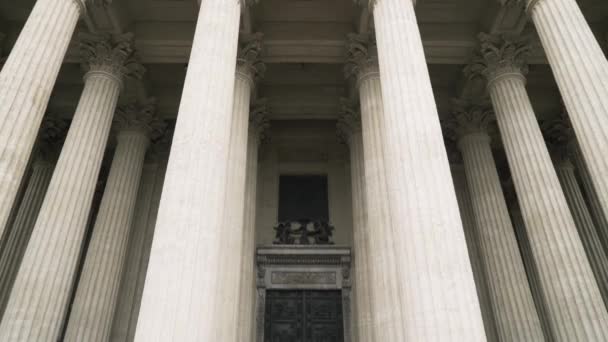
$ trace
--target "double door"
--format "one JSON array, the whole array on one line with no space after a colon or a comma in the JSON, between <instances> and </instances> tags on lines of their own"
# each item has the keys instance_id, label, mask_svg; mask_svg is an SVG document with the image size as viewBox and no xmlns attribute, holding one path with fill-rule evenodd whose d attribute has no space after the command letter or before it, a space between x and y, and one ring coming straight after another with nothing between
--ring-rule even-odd
<instances>
[{"instance_id":1,"label":"double door","mask_svg":"<svg viewBox=\"0 0 608 342\"><path fill-rule=\"evenodd\" d=\"M268 290L266 294L266 303L264 325L264 342L343 342L344 340L341 291L284 290Z\"/></svg>"}]
</instances>

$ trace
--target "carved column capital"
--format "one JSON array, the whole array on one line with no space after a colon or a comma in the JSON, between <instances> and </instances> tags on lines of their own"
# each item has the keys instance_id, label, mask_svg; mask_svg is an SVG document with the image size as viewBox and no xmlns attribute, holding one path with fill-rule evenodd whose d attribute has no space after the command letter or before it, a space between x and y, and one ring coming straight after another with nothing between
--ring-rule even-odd
<instances>
[{"instance_id":1,"label":"carved column capital","mask_svg":"<svg viewBox=\"0 0 608 342\"><path fill-rule=\"evenodd\" d=\"M337 126L337 133L339 138L343 141L350 145L352 136L357 133L361 132L362 129L360 112L356 111L354 104L350 100L342 98L341 100L341 106Z\"/></svg>"},{"instance_id":2,"label":"carved column capital","mask_svg":"<svg viewBox=\"0 0 608 342\"><path fill-rule=\"evenodd\" d=\"M123 78L128 77L141 78L145 71L144 67L140 64L137 56L134 52L133 45L133 34L129 33L120 35L80 33L79 37L80 41L80 49L83 66L87 72L87 76L94 74L102 74L115 79L122 85Z\"/></svg>"},{"instance_id":3,"label":"carved column capital","mask_svg":"<svg viewBox=\"0 0 608 342\"><path fill-rule=\"evenodd\" d=\"M251 107L250 111L249 128L249 134L257 136L258 145L267 139L267 133L266 133L270 126L270 121L268 115L267 103L266 99L260 99L255 102Z\"/></svg>"},{"instance_id":4,"label":"carved column capital","mask_svg":"<svg viewBox=\"0 0 608 342\"><path fill-rule=\"evenodd\" d=\"M51 115L47 115L43 121L40 128L36 153L36 163L54 163L58 158L61 151L61 147L67 135L69 124L67 120L55 117Z\"/></svg>"},{"instance_id":5,"label":"carved column capital","mask_svg":"<svg viewBox=\"0 0 608 342\"><path fill-rule=\"evenodd\" d=\"M478 37L480 41L480 51L474 57L472 63L465 68L465 73L471 78L481 75L487 79L488 86L499 78L510 76L518 77L524 79L528 71L527 58L530 52L529 40L524 37L510 37L506 35L493 35L482 33Z\"/></svg>"},{"instance_id":6,"label":"carved column capital","mask_svg":"<svg viewBox=\"0 0 608 342\"><path fill-rule=\"evenodd\" d=\"M135 132L146 135L149 139L153 140L159 138L164 133L166 126L163 121L159 120L156 116L156 101L154 98L150 98L143 103L131 103L118 107L115 116L115 128L119 135L130 132Z\"/></svg>"},{"instance_id":7,"label":"carved column capital","mask_svg":"<svg viewBox=\"0 0 608 342\"><path fill-rule=\"evenodd\" d=\"M541 129L552 158L556 164L567 164L574 150L575 136L573 128L565 111L563 108L563 111L555 118L549 120L541 121L540 124Z\"/></svg>"},{"instance_id":8,"label":"carved column capital","mask_svg":"<svg viewBox=\"0 0 608 342\"><path fill-rule=\"evenodd\" d=\"M261 59L261 55L263 47L263 34L258 32L259 33L241 35L239 43L239 48L237 58L237 67L236 72L238 76L246 78L252 85L263 77L267 68Z\"/></svg>"},{"instance_id":9,"label":"carved column capital","mask_svg":"<svg viewBox=\"0 0 608 342\"><path fill-rule=\"evenodd\" d=\"M153 140L150 148L148 154L149 159L154 162L160 163L167 162L169 156L173 138L174 134L174 129L175 128L171 127L164 130L161 135L157 137Z\"/></svg>"},{"instance_id":10,"label":"carved column capital","mask_svg":"<svg viewBox=\"0 0 608 342\"><path fill-rule=\"evenodd\" d=\"M352 33L347 35L347 59L344 71L346 79L352 78L356 79L358 85L366 78L375 75L379 75L378 57L375 36L368 34L358 34Z\"/></svg>"},{"instance_id":11,"label":"carved column capital","mask_svg":"<svg viewBox=\"0 0 608 342\"><path fill-rule=\"evenodd\" d=\"M444 126L446 129L446 134L452 141L459 141L468 136L476 135L484 139L490 140L490 136L496 132L495 125L495 118L492 107L489 101L485 100L478 100L458 98L459 99L452 99L452 113L447 120L444 121Z\"/></svg>"}]
</instances>

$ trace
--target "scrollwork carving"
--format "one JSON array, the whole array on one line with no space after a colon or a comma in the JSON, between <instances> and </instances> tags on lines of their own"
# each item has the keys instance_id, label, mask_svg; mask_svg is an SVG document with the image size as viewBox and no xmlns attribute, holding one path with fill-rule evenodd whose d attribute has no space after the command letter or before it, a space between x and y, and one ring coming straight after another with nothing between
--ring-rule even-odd
<instances>
[{"instance_id":1,"label":"scrollwork carving","mask_svg":"<svg viewBox=\"0 0 608 342\"><path fill-rule=\"evenodd\" d=\"M274 244L295 245L310 245L314 244L319 245L332 245L333 243L332 239L334 227L329 224L329 223L317 220L316 221L304 219L296 221L281 222L274 228L275 232L275 239Z\"/></svg>"}]
</instances>

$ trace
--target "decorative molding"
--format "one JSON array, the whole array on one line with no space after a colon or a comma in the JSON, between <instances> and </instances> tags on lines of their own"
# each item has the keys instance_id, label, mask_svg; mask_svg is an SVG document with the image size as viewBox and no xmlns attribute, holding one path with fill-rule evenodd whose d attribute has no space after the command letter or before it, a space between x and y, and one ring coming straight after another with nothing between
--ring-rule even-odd
<instances>
[{"instance_id":1,"label":"decorative molding","mask_svg":"<svg viewBox=\"0 0 608 342\"><path fill-rule=\"evenodd\" d=\"M131 77L141 79L146 69L140 64L138 56L134 53L133 44L134 34L130 33L119 35L113 35L106 33L95 34L85 33L80 33L79 35L82 64L88 75L93 74L104 74L117 80L122 85L123 77Z\"/></svg>"},{"instance_id":2,"label":"decorative molding","mask_svg":"<svg viewBox=\"0 0 608 342\"><path fill-rule=\"evenodd\" d=\"M318 284L335 284L337 280L336 273L334 272L293 272L275 271L271 273L271 283L278 285L295 285Z\"/></svg>"},{"instance_id":3,"label":"decorative molding","mask_svg":"<svg viewBox=\"0 0 608 342\"><path fill-rule=\"evenodd\" d=\"M456 98L451 100L452 106L452 115L449 115L447 120L444 121L444 126L446 129L446 136L452 140L457 141L466 136L473 134L483 133L489 135L496 133L495 118L491 103L486 99L478 100L467 98Z\"/></svg>"},{"instance_id":4,"label":"decorative molding","mask_svg":"<svg viewBox=\"0 0 608 342\"><path fill-rule=\"evenodd\" d=\"M115 122L115 127L118 132L131 132L136 131L146 135L152 140L158 139L164 132L166 128L165 123L157 118L155 114L156 108L156 98L149 98L143 103L131 103L118 107L114 118Z\"/></svg>"},{"instance_id":5,"label":"decorative molding","mask_svg":"<svg viewBox=\"0 0 608 342\"><path fill-rule=\"evenodd\" d=\"M513 75L522 78L527 74L528 70L527 58L529 57L531 50L528 37L511 37L505 34L495 35L480 33L478 37L480 41L480 51L473 58L472 62L465 69L465 74L470 78L474 78L481 75L487 79L488 86L499 78L509 75Z\"/></svg>"},{"instance_id":6,"label":"decorative molding","mask_svg":"<svg viewBox=\"0 0 608 342\"><path fill-rule=\"evenodd\" d=\"M337 127L337 134L340 139L346 143L350 145L352 136L357 133L361 132L362 129L360 112L354 109L355 105L352 101L341 97L340 102L340 111L336 127Z\"/></svg>"}]
</instances>

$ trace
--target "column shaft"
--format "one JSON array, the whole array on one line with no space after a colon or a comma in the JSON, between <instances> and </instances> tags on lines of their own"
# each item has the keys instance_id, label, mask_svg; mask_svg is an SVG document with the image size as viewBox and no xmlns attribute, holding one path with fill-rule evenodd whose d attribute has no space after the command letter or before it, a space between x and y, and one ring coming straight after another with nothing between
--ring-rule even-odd
<instances>
[{"instance_id":1,"label":"column shaft","mask_svg":"<svg viewBox=\"0 0 608 342\"><path fill-rule=\"evenodd\" d=\"M147 262L151 245L155 222L162 189L162 182L164 175L164 166L159 165L160 161L144 166L134 216L125 263L122 274L118 300L116 309L114 313L112 329L110 340L114 342L131 342L134 337L135 329L147 266Z\"/></svg>"},{"instance_id":2,"label":"column shaft","mask_svg":"<svg viewBox=\"0 0 608 342\"><path fill-rule=\"evenodd\" d=\"M452 176L458 203L470 260L475 280L477 292L485 328L487 339L490 342L498 341L498 337L495 320L489 293L489 289L484 261L481 255L480 246L472 203L463 165L452 165Z\"/></svg>"},{"instance_id":3,"label":"column shaft","mask_svg":"<svg viewBox=\"0 0 608 342\"><path fill-rule=\"evenodd\" d=\"M586 164L581 155L579 146L577 146L573 154L574 162L580 178L588 204L588 208L592 214L592 216L600 238L604 247L605 253L608 253L608 221L606 216L604 215L597 192L592 183L590 175Z\"/></svg>"},{"instance_id":4,"label":"column shaft","mask_svg":"<svg viewBox=\"0 0 608 342\"><path fill-rule=\"evenodd\" d=\"M569 161L558 161L555 168L567 202L570 209L580 237L584 247L601 294L605 304L608 304L608 259L602 245L595 225L592 219L575 176L574 167Z\"/></svg>"},{"instance_id":5,"label":"column shaft","mask_svg":"<svg viewBox=\"0 0 608 342\"><path fill-rule=\"evenodd\" d=\"M388 336L402 336L400 330L394 328L390 330L378 329L390 323L389 320L394 320L394 325L401 321L401 308L391 303L398 294L395 280L390 277L396 272L396 260L390 256L394 251L394 247L390 239L391 227L390 223L388 190L386 182L384 132L384 110L379 72L376 65L374 68L360 73L358 80L361 111L362 133L364 164L363 168L365 177L364 188L368 227L373 230L374 234L367 234L360 239L369 238L365 256L360 254L359 259L366 258L368 267L369 305L369 312L365 312L363 308L358 308L359 328L359 335L362 342L367 335L369 341L380 341L387 340Z\"/></svg>"},{"instance_id":6,"label":"column shaft","mask_svg":"<svg viewBox=\"0 0 608 342\"><path fill-rule=\"evenodd\" d=\"M38 217L9 301L4 318L0 327L0 340L26 340L55 341L59 336L61 324L66 312L70 291L87 222L99 171L120 89L119 78L92 71L86 78L84 89Z\"/></svg>"},{"instance_id":7,"label":"column shaft","mask_svg":"<svg viewBox=\"0 0 608 342\"><path fill-rule=\"evenodd\" d=\"M143 131L124 131L119 133L117 145L99 210L96 219L72 308L64 341L108 341L120 283L120 277L125 258L126 248L134 212L135 203L143 166L143 162L149 140Z\"/></svg>"},{"instance_id":8,"label":"column shaft","mask_svg":"<svg viewBox=\"0 0 608 342\"><path fill-rule=\"evenodd\" d=\"M486 339L472 272L443 140L420 35L412 1L394 0L376 0L374 12L385 116L384 128L385 134L387 187L389 191L391 224L388 234L382 236L394 246L387 252L395 266L387 285L396 287L391 307L401 309L401 315L378 315L376 329L391 334L381 341L427 341L450 340L482 341Z\"/></svg>"},{"instance_id":9,"label":"column shaft","mask_svg":"<svg viewBox=\"0 0 608 342\"><path fill-rule=\"evenodd\" d=\"M53 174L54 164L44 160L38 160L33 163L33 170L28 182L25 192L6 242L5 246L0 252L0 318L2 317L12 289L17 273L30 238L37 217L52 175Z\"/></svg>"},{"instance_id":10,"label":"column shaft","mask_svg":"<svg viewBox=\"0 0 608 342\"><path fill-rule=\"evenodd\" d=\"M541 325L535 306L511 221L490 146L490 137L485 133L471 133L463 136L458 143L462 154L476 221L477 234L480 244L489 285L497 325L497 329L500 341L544 341Z\"/></svg>"},{"instance_id":11,"label":"column shaft","mask_svg":"<svg viewBox=\"0 0 608 342\"><path fill-rule=\"evenodd\" d=\"M49 98L80 15L82 3L78 0L37 0L29 17L0 74L0 134L0 207L0 238L6 225L30 156L42 119L47 107Z\"/></svg>"},{"instance_id":12,"label":"column shaft","mask_svg":"<svg viewBox=\"0 0 608 342\"><path fill-rule=\"evenodd\" d=\"M527 0L530 5L529 10L560 90L585 161L598 197L604 216L608 218L608 121L605 116L608 111L608 62L575 0Z\"/></svg>"},{"instance_id":13,"label":"column shaft","mask_svg":"<svg viewBox=\"0 0 608 342\"><path fill-rule=\"evenodd\" d=\"M572 217L555 172L525 88L524 78L520 72L512 69L498 74L489 82L489 89L521 208L534 258L538 267L540 282L546 301L548 315L557 341L586 341L607 339L608 330L608 316Z\"/></svg>"},{"instance_id":14,"label":"column shaft","mask_svg":"<svg viewBox=\"0 0 608 342\"><path fill-rule=\"evenodd\" d=\"M517 203L513 203L513 206L510 211L512 221L519 245L520 251L525 268L537 311L539 315L545 336L547 341L555 341L553 330L551 327L551 323L548 317L546 301L542 289L537 265L536 265L527 233L525 224L521 212Z\"/></svg>"},{"instance_id":15,"label":"column shaft","mask_svg":"<svg viewBox=\"0 0 608 342\"><path fill-rule=\"evenodd\" d=\"M206 0L201 5L193 46L175 130L155 232L135 340L144 342L161 341L213 341L223 339L215 335L222 325L221 318L215 314L218 305L238 305L233 301L227 304L217 301L221 288L232 285L218 282L217 275L223 261L220 248L226 190L228 155L235 74L240 12L240 5L238 1Z\"/></svg>"},{"instance_id":16,"label":"column shaft","mask_svg":"<svg viewBox=\"0 0 608 342\"><path fill-rule=\"evenodd\" d=\"M245 192L244 227L242 246L242 253L241 272L242 276L240 288L239 301L240 308L238 322L238 341L253 341L255 336L254 326L255 318L255 303L256 297L255 276L255 229L256 215L257 193L258 157L259 138L257 130L250 127L248 137L248 145L246 169L247 170Z\"/></svg>"},{"instance_id":17,"label":"column shaft","mask_svg":"<svg viewBox=\"0 0 608 342\"><path fill-rule=\"evenodd\" d=\"M371 282L369 268L369 237L367 221L365 187L365 177L363 143L362 136L361 125L357 122L354 127L350 130L348 140L350 155L351 189L352 197L353 225L353 235L355 291L354 289L356 309L353 327L361 341L369 341L373 340L370 327L371 319L371 302L369 285Z\"/></svg>"},{"instance_id":18,"label":"column shaft","mask_svg":"<svg viewBox=\"0 0 608 342\"><path fill-rule=\"evenodd\" d=\"M220 334L222 340L236 342L239 311L243 309L235 299L239 298L242 272L235 271L241 268L243 248L245 197L248 135L250 101L253 82L253 76L247 66L239 65L237 69L234 91L228 157L228 165L226 187L226 196L221 236L223 240L221 247L223 256L222 265L217 276L221 283L226 285L220 287L220 301L217 306L217 314L223 317L221 322L223 330ZM227 284L235 284L228 287Z\"/></svg>"}]
</instances>

